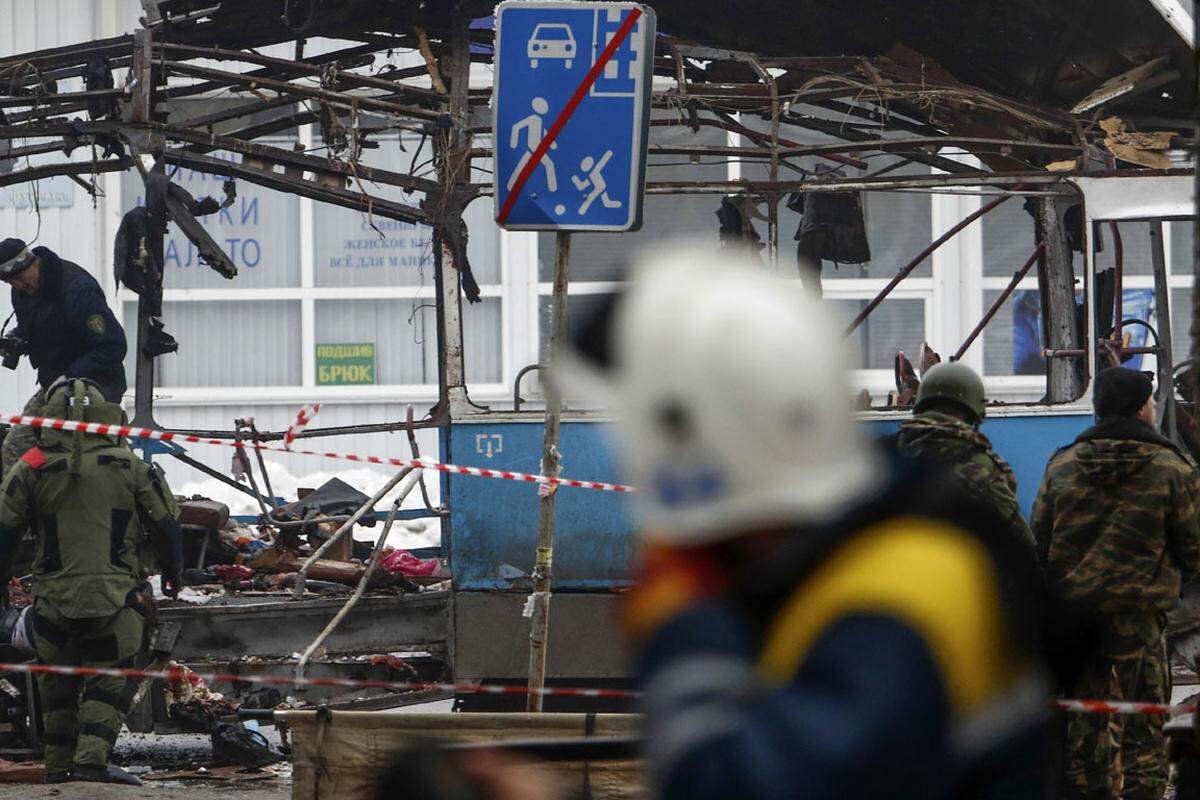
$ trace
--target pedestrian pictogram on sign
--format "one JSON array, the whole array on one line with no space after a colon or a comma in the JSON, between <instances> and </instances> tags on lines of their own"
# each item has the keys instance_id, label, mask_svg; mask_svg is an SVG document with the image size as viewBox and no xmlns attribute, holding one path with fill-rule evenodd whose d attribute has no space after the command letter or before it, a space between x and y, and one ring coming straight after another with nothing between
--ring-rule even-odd
<instances>
[{"instance_id":1,"label":"pedestrian pictogram on sign","mask_svg":"<svg viewBox=\"0 0 1200 800\"><path fill-rule=\"evenodd\" d=\"M494 102L496 217L501 226L516 230L624 231L637 229L641 223L655 28L654 14L648 7L630 3L546 2L539 0L510 0L497 7L497 45Z\"/></svg>"}]
</instances>

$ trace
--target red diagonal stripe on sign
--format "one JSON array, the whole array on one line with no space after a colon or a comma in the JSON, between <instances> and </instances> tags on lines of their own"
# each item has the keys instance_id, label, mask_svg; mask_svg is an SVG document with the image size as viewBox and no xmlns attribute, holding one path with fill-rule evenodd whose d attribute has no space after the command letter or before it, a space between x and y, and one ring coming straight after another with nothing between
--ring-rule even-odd
<instances>
[{"instance_id":1,"label":"red diagonal stripe on sign","mask_svg":"<svg viewBox=\"0 0 1200 800\"><path fill-rule=\"evenodd\" d=\"M592 87L607 63L614 55L642 15L642 11L635 7L624 21L565 106L520 173L511 190L508 194L497 218L497 222L504 225L522 189L550 148L556 138Z\"/></svg>"}]
</instances>

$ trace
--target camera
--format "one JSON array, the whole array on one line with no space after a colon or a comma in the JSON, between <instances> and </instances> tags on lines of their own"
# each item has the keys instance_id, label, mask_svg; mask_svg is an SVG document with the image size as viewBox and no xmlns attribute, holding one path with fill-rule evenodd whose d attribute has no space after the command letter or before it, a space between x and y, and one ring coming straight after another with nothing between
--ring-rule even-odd
<instances>
[{"instance_id":1,"label":"camera","mask_svg":"<svg viewBox=\"0 0 1200 800\"><path fill-rule=\"evenodd\" d=\"M28 352L28 343L21 339L15 336L10 335L8 336L0 337L0 363L3 367L14 371L18 365L20 357Z\"/></svg>"}]
</instances>

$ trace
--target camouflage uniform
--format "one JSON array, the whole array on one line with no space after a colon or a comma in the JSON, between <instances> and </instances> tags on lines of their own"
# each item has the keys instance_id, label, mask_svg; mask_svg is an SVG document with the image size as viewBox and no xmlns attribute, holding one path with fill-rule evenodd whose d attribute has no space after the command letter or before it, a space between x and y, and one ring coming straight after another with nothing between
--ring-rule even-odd
<instances>
[{"instance_id":1,"label":"camouflage uniform","mask_svg":"<svg viewBox=\"0 0 1200 800\"><path fill-rule=\"evenodd\" d=\"M1142 422L1128 417L1112 417L1101 421L1051 458L1034 505L1032 524L1048 583L1066 600L1093 620L1100 644L1069 693L1078 696L1168 703L1170 682L1164 631L1165 613L1177 605L1183 583L1193 581L1200 570L1200 527L1197 520L1200 475L1192 458ZM1159 798L1164 793L1167 767L1161 716L1071 715L1068 725L1067 779L1070 787L1084 797L1111 797L1116 779L1116 747L1120 750L1123 798Z\"/></svg>"},{"instance_id":2,"label":"camouflage uniform","mask_svg":"<svg viewBox=\"0 0 1200 800\"><path fill-rule=\"evenodd\" d=\"M30 426L14 426L9 429L0 448L0 461L2 461L2 472L0 478L6 477L9 472L25 452L37 444L37 430ZM38 416L45 402L44 391L39 388L27 402L24 407L22 414L26 416Z\"/></svg>"},{"instance_id":3,"label":"camouflage uniform","mask_svg":"<svg viewBox=\"0 0 1200 800\"><path fill-rule=\"evenodd\" d=\"M133 667L145 650L145 619L138 609L138 588L145 576L143 523L167 546L161 555L165 570L176 582L179 565L178 507L160 475L115 437L43 430L38 445L22 455L0 487L0 564L12 557L16 538L32 525L36 536L34 571L34 643L40 661L50 664L104 667ZM44 729L46 772L58 775L77 768L104 769L132 699L133 683L120 678L41 675L38 682ZM121 408L105 402L98 390L73 380L62 390L53 392L43 412L56 417L120 423Z\"/></svg>"},{"instance_id":4,"label":"camouflage uniform","mask_svg":"<svg viewBox=\"0 0 1200 800\"><path fill-rule=\"evenodd\" d=\"M949 414L928 410L915 415L901 424L897 444L901 453L910 457L923 457L949 465L974 493L992 504L1016 534L1032 548L1034 544L1034 537L1020 510L1016 497L1016 480L1010 465L993 450L989 439L975 427Z\"/></svg>"}]
</instances>

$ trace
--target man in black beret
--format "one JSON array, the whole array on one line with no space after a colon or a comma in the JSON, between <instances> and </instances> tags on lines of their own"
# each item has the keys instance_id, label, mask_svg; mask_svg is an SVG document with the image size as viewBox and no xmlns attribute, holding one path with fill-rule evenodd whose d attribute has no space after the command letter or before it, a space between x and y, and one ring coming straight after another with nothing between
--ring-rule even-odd
<instances>
[{"instance_id":1,"label":"man in black beret","mask_svg":"<svg viewBox=\"0 0 1200 800\"><path fill-rule=\"evenodd\" d=\"M1097 634L1098 646L1068 691L1071 697L1167 703L1171 696L1165 632L1166 614L1178 604L1183 584L1194 581L1200 571L1200 526L1197 521L1200 475L1190 454L1158 433L1151 379L1142 373L1116 366L1098 373L1093 394L1097 423L1052 456L1039 489L1031 520L1045 574L1052 588L1076 608ZM1168 770L1160 716L1136 715L1071 714L1066 742L1068 797L1111 797L1120 770L1123 779L1122 798L1162 798Z\"/></svg>"},{"instance_id":2,"label":"man in black beret","mask_svg":"<svg viewBox=\"0 0 1200 800\"><path fill-rule=\"evenodd\" d=\"M61 377L86 378L97 384L108 402L120 403L127 386L123 361L127 350L126 338L122 327L108 306L102 289L94 277L81 267L63 259L46 247L28 248L25 242L15 237L0 241L0 279L10 285L16 324L10 334L0 341L5 367L14 368L20 355L26 354L36 371L39 389L25 406L25 415L37 415L43 403L43 391ZM35 432L31 428L19 427L9 431L2 448L3 471L6 475L12 464L37 443Z\"/></svg>"}]
</instances>

